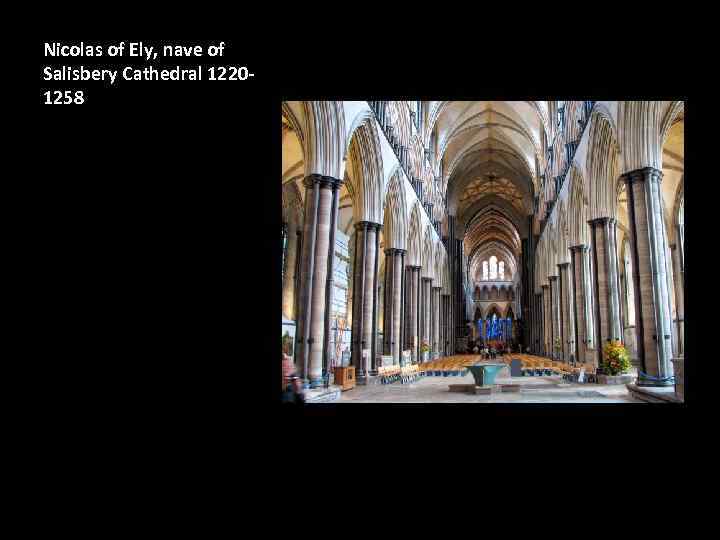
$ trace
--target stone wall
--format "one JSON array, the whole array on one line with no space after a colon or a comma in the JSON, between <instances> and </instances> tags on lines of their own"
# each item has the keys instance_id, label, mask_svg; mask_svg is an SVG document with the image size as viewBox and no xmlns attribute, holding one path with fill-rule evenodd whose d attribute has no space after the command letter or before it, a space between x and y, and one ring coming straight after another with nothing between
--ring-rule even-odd
<instances>
[{"instance_id":1,"label":"stone wall","mask_svg":"<svg viewBox=\"0 0 720 540\"><path fill-rule=\"evenodd\" d=\"M348 292L348 267L349 263L348 250L348 245L349 237L339 230L336 230L336 245L335 250L334 273L333 277L334 281L334 289L333 302L331 316L333 320L337 317L343 318L347 318Z\"/></svg>"},{"instance_id":2,"label":"stone wall","mask_svg":"<svg viewBox=\"0 0 720 540\"><path fill-rule=\"evenodd\" d=\"M331 333L330 343L332 352L331 357L337 356L336 365L340 365L343 350L349 350L351 341L350 320L348 316L348 301L349 287L348 272L350 263L348 251L349 236L338 229L336 233L335 251L334 272L333 276L334 282L333 300L330 323ZM336 326L339 322L341 329L345 322L345 329L339 333L340 343L339 351L335 340L337 334Z\"/></svg>"},{"instance_id":3,"label":"stone wall","mask_svg":"<svg viewBox=\"0 0 720 540\"><path fill-rule=\"evenodd\" d=\"M623 338L624 344L630 355L632 365L637 368L640 364L637 349L637 338L636 329L634 326L624 327L624 334Z\"/></svg>"}]
</instances>

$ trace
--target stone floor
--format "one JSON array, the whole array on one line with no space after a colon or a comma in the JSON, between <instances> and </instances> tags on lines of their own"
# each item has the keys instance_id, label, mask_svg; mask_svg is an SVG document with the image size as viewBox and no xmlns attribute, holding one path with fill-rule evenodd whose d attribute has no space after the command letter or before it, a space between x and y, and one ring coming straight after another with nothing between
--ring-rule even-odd
<instances>
[{"instance_id":1,"label":"stone floor","mask_svg":"<svg viewBox=\"0 0 720 540\"><path fill-rule=\"evenodd\" d=\"M533 377L496 378L496 384L517 384L521 386L520 393L502 393L497 391L490 395L474 395L449 392L448 384L473 384L473 377L469 374L464 377L425 377L414 383L406 384L395 383L386 385L378 384L357 387L351 390L343 392L337 403L518 403L641 403L631 397L625 385L607 385L570 383L563 381L560 376Z\"/></svg>"}]
</instances>

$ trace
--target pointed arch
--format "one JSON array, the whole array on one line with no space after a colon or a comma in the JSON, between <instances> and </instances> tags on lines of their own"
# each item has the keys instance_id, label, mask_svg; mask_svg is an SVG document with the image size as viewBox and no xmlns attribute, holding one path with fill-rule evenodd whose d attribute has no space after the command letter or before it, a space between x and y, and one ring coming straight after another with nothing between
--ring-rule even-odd
<instances>
[{"instance_id":1,"label":"pointed arch","mask_svg":"<svg viewBox=\"0 0 720 540\"><path fill-rule=\"evenodd\" d=\"M343 104L339 101L304 101L303 106L305 117L304 137L306 154L305 167L305 175L318 174L328 176L339 179L343 177L344 121Z\"/></svg>"},{"instance_id":2,"label":"pointed arch","mask_svg":"<svg viewBox=\"0 0 720 540\"><path fill-rule=\"evenodd\" d=\"M303 156L307 154L304 130L304 122L299 119L293 111L289 102L283 101L282 104L282 116L286 119L288 124L297 137L303 152Z\"/></svg>"},{"instance_id":3,"label":"pointed arch","mask_svg":"<svg viewBox=\"0 0 720 540\"><path fill-rule=\"evenodd\" d=\"M662 123L661 132L661 145L664 145L670 130L673 125L684 117L684 109L685 101L673 101L668 104Z\"/></svg>"},{"instance_id":4,"label":"pointed arch","mask_svg":"<svg viewBox=\"0 0 720 540\"><path fill-rule=\"evenodd\" d=\"M384 211L384 235L386 248L407 249L407 208L406 195L402 178L398 168L389 180Z\"/></svg>"},{"instance_id":5,"label":"pointed arch","mask_svg":"<svg viewBox=\"0 0 720 540\"><path fill-rule=\"evenodd\" d=\"M303 221L304 212L302 196L296 181L284 183L282 189L282 211L283 221L288 223L292 221L300 225Z\"/></svg>"},{"instance_id":6,"label":"pointed arch","mask_svg":"<svg viewBox=\"0 0 720 540\"><path fill-rule=\"evenodd\" d=\"M434 261L433 238L431 231L431 227L426 226L424 232L422 256L422 268L421 273L422 277L434 279L435 278L434 269Z\"/></svg>"},{"instance_id":7,"label":"pointed arch","mask_svg":"<svg viewBox=\"0 0 720 540\"><path fill-rule=\"evenodd\" d=\"M590 219L605 217L615 218L617 213L617 195L616 191L619 175L618 155L619 153L617 140L611 124L606 117L598 112L593 112L591 119L587 162L590 190Z\"/></svg>"},{"instance_id":8,"label":"pointed arch","mask_svg":"<svg viewBox=\"0 0 720 540\"><path fill-rule=\"evenodd\" d=\"M623 157L623 173L647 167L652 167L661 171L662 165L662 122L665 102L660 101L624 101L619 103L621 146Z\"/></svg>"},{"instance_id":9,"label":"pointed arch","mask_svg":"<svg viewBox=\"0 0 720 540\"><path fill-rule=\"evenodd\" d=\"M561 264L570 262L570 257L568 235L567 213L565 201L563 200L560 205L557 231L557 238L556 242L558 253L558 264Z\"/></svg>"},{"instance_id":10,"label":"pointed arch","mask_svg":"<svg viewBox=\"0 0 720 540\"><path fill-rule=\"evenodd\" d=\"M423 244L422 229L422 223L420 215L420 204L417 200L414 205L410 216L409 231L407 243L407 265L412 266L422 266L422 248Z\"/></svg>"},{"instance_id":11,"label":"pointed arch","mask_svg":"<svg viewBox=\"0 0 720 540\"><path fill-rule=\"evenodd\" d=\"M583 245L589 244L588 223L588 203L584 178L581 171L577 167L573 165L569 172L570 184L569 188L570 197L568 227L568 237L570 246Z\"/></svg>"},{"instance_id":12,"label":"pointed arch","mask_svg":"<svg viewBox=\"0 0 720 540\"><path fill-rule=\"evenodd\" d=\"M487 307L485 311L485 315L484 319L488 319L494 314L496 314L498 318L502 318L503 311L497 303L493 302Z\"/></svg>"},{"instance_id":13,"label":"pointed arch","mask_svg":"<svg viewBox=\"0 0 720 540\"><path fill-rule=\"evenodd\" d=\"M353 211L355 223L366 221L377 223L383 223L382 201L383 189L383 167L379 140L374 121L369 118L365 117L357 128L349 135L350 139L348 154L351 167L347 188L353 200Z\"/></svg>"},{"instance_id":14,"label":"pointed arch","mask_svg":"<svg viewBox=\"0 0 720 540\"><path fill-rule=\"evenodd\" d=\"M547 268L548 276L558 276L558 271L557 267L558 261L557 236L557 225L554 223L550 223L546 229L548 242L547 243Z\"/></svg>"},{"instance_id":15,"label":"pointed arch","mask_svg":"<svg viewBox=\"0 0 720 540\"><path fill-rule=\"evenodd\" d=\"M442 259L442 280L443 294L450 294L451 292L449 275L448 262L448 258L447 254L444 249L441 249Z\"/></svg>"},{"instance_id":16,"label":"pointed arch","mask_svg":"<svg viewBox=\"0 0 720 540\"><path fill-rule=\"evenodd\" d=\"M443 278L442 263L442 254L444 251L440 243L435 241L434 246L434 258L433 256L434 269L433 269L435 280L434 287L442 287Z\"/></svg>"}]
</instances>

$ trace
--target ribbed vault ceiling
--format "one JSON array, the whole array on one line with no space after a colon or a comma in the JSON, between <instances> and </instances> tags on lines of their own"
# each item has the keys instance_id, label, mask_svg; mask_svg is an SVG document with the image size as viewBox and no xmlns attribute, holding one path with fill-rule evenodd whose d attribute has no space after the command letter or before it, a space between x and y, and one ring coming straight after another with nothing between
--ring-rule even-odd
<instances>
[{"instance_id":1,"label":"ribbed vault ceiling","mask_svg":"<svg viewBox=\"0 0 720 540\"><path fill-rule=\"evenodd\" d=\"M523 211L523 195L512 181L503 177L498 177L491 173L470 182L465 188L460 198L458 209L461 213L470 206L477 200L490 195L494 194L507 201L521 214Z\"/></svg>"},{"instance_id":2,"label":"ribbed vault ceiling","mask_svg":"<svg viewBox=\"0 0 720 540\"><path fill-rule=\"evenodd\" d=\"M468 224L464 239L465 252L471 257L470 266L476 268L476 261L471 260L481 252L483 257L494 255L502 261L514 256L512 267L516 267L520 251L520 238L527 235L527 231L518 229L517 224L527 223L527 216L531 214L546 133L547 106L545 102L503 101L450 101L431 103L431 128L436 130L443 182L447 190L448 211L458 217L459 222ZM498 207L502 201L502 212Z\"/></svg>"}]
</instances>

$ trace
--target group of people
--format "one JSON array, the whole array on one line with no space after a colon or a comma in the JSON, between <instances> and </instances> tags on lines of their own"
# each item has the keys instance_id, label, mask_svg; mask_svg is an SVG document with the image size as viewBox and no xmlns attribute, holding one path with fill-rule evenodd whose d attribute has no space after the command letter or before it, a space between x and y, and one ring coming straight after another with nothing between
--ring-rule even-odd
<instances>
[{"instance_id":1,"label":"group of people","mask_svg":"<svg viewBox=\"0 0 720 540\"><path fill-rule=\"evenodd\" d=\"M493 348L489 348L484 345L480 348L476 345L473 349L474 354L480 354L483 360L494 359L497 357L498 351Z\"/></svg>"},{"instance_id":2,"label":"group of people","mask_svg":"<svg viewBox=\"0 0 720 540\"><path fill-rule=\"evenodd\" d=\"M472 353L476 354L480 354L483 359L496 359L498 355L503 354L507 354L511 352L511 348L509 345L503 350L499 350L494 347L489 346L481 342L477 343L470 342L468 345L468 354Z\"/></svg>"}]
</instances>

